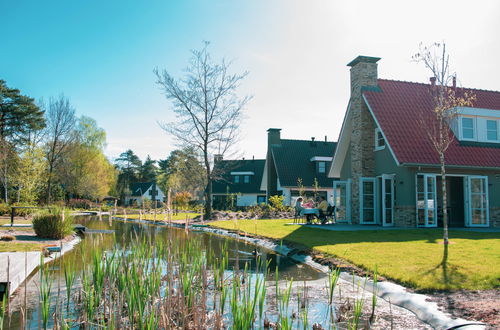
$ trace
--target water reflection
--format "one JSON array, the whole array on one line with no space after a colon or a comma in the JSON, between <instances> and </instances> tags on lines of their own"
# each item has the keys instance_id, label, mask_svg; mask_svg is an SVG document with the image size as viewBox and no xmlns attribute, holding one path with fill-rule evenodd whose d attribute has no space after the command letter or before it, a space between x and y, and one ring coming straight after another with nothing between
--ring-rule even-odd
<instances>
[{"instance_id":1,"label":"water reflection","mask_svg":"<svg viewBox=\"0 0 500 330\"><path fill-rule=\"evenodd\" d=\"M161 240L165 241L170 240L175 244L183 245L188 240L196 240L203 251L211 254L216 258L221 256L225 248L229 253L229 262L227 268L227 272L246 269L250 272L262 272L262 269L257 270L257 257L268 261L269 267L268 280L275 280L275 270L279 269L279 279L284 280L305 281L318 279L324 277L325 275L307 266L299 264L289 258L278 255L268 250L259 248L247 243L200 231L192 231L188 233L182 229L131 222L112 221L107 217L77 217L77 222L93 230L93 233L85 235L85 239L76 248L65 255L50 267L54 280L52 293L54 297L65 294L63 269L66 263L71 263L75 272L80 273L83 268L91 262L92 249L98 249L109 252L134 244L134 238L148 238L153 243ZM17 292L12 301L11 306L12 316L9 324L5 324L7 329L19 329L22 323L21 318L26 315L28 328L39 328L40 313L38 299L39 275L35 273L28 280ZM78 292L81 285L78 280L73 291ZM28 310L23 314L18 311L26 305ZM99 230L107 231L111 230L115 233L98 233Z\"/></svg>"}]
</instances>

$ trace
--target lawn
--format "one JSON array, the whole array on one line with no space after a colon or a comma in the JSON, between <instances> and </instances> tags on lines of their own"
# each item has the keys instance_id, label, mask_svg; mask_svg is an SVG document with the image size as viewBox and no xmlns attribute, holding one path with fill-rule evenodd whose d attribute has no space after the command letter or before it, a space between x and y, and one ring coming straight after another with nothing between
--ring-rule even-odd
<instances>
[{"instance_id":1,"label":"lawn","mask_svg":"<svg viewBox=\"0 0 500 330\"><path fill-rule=\"evenodd\" d=\"M0 241L0 252L15 252L36 251L41 251L43 244L35 243L21 243L14 241L8 242Z\"/></svg>"},{"instance_id":2,"label":"lawn","mask_svg":"<svg viewBox=\"0 0 500 330\"><path fill-rule=\"evenodd\" d=\"M175 221L180 220L184 220L187 218L192 219L196 217L201 215L198 213L181 213L181 212L176 215L172 215L172 220ZM126 215L122 214L120 215L116 215L116 217L126 218L131 219L140 219L140 215L138 214L128 214ZM142 217L143 220L154 220L154 214L148 214L150 213L146 214L143 214ZM157 213L156 218L156 220L160 221L165 219L165 214L159 213Z\"/></svg>"},{"instance_id":3,"label":"lawn","mask_svg":"<svg viewBox=\"0 0 500 330\"><path fill-rule=\"evenodd\" d=\"M442 241L442 229L375 230L365 231L333 231L288 224L291 220L239 220L237 221L219 221L210 223L211 226L233 230L238 230L271 238L295 243L344 260L363 268L372 271L377 268L379 274L402 284L419 290L436 289L454 290L459 289L481 290L500 287L500 233L481 233L457 231L450 230L450 241L447 260L443 263L444 247Z\"/></svg>"}]
</instances>

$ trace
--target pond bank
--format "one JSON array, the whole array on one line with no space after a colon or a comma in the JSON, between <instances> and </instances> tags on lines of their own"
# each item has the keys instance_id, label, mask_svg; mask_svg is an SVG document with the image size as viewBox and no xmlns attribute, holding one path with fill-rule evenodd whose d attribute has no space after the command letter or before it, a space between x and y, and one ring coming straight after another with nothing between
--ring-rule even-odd
<instances>
[{"instance_id":1,"label":"pond bank","mask_svg":"<svg viewBox=\"0 0 500 330\"><path fill-rule=\"evenodd\" d=\"M0 253L0 294L3 294L9 287L9 295L12 296L18 288L40 265L42 251L31 251L29 252L4 252ZM55 260L66 253L71 250L82 240L78 235L72 235L71 238L63 241L55 241L60 243L60 245L55 244L56 246L60 246L61 248L60 252L55 252L44 258L44 264Z\"/></svg>"},{"instance_id":2,"label":"pond bank","mask_svg":"<svg viewBox=\"0 0 500 330\"><path fill-rule=\"evenodd\" d=\"M385 300L385 304L399 306L415 314L419 319L435 328L445 329L459 326L464 329L484 329L485 327L483 323L471 321L459 318L453 319L450 315L439 310L437 303L430 301L429 297L425 295L412 293L402 286L386 281L378 282L376 286L371 280L344 272L341 272L341 280L345 286L354 283L362 283L367 290L371 292L375 291L376 295ZM195 224L190 226L190 230L206 232L239 240L274 251L279 254L289 257L301 263L305 264L322 272L328 272L330 267L323 265L315 261L310 251L302 251L298 249L265 237L255 235L251 236L246 234L219 228L212 228L205 225ZM135 222L164 226L172 226L184 228L185 224L181 223L166 223L162 221L155 223L151 221L143 220L116 218L116 220ZM375 286L376 290L372 290Z\"/></svg>"}]
</instances>

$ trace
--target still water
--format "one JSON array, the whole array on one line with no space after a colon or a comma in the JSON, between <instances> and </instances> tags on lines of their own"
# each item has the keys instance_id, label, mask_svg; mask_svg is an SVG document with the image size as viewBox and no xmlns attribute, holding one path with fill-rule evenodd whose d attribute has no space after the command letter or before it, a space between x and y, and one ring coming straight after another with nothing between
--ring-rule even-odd
<instances>
[{"instance_id":1,"label":"still water","mask_svg":"<svg viewBox=\"0 0 500 330\"><path fill-rule=\"evenodd\" d=\"M181 244L186 240L197 240L202 251L212 251L215 256L222 254L224 247L228 252L229 260L226 271L230 273L247 269L251 272L256 269L257 259L255 255L259 255L261 259L267 260L269 272L267 278L269 282L274 281L277 268L280 280L292 280L298 282L312 281L324 278L326 275L306 265L299 264L290 258L279 255L269 250L259 248L244 242L201 231L191 231L187 233L182 229L131 222L113 221L107 217L77 217L76 222L85 226L93 232L86 235L77 247L48 266L53 280L51 295L55 301L58 296L63 297L65 293L65 283L63 271L65 264L70 263L77 274L89 263L92 250L97 249L109 253L124 247L129 248L137 241L133 238L152 237L157 241L168 240L174 244ZM5 329L20 329L22 316L20 310L26 306L26 327L32 329L38 329L40 325L39 279L40 275L36 272L26 281L26 287L21 286L13 298L10 306L11 318L5 322ZM77 278L74 290L76 296L81 288L81 281ZM310 311L320 311L324 309L320 305ZM324 305L324 303L316 302L316 304ZM322 314L321 319L327 316ZM313 316L311 322L315 320Z\"/></svg>"}]
</instances>

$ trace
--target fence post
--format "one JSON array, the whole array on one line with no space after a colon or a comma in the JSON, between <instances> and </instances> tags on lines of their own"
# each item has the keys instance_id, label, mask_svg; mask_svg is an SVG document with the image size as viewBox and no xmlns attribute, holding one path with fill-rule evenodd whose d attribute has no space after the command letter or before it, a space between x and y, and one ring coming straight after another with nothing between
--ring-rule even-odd
<instances>
[{"instance_id":1,"label":"fence post","mask_svg":"<svg viewBox=\"0 0 500 330\"><path fill-rule=\"evenodd\" d=\"M11 212L11 227L13 227L14 221L15 211L15 207L12 207Z\"/></svg>"}]
</instances>

